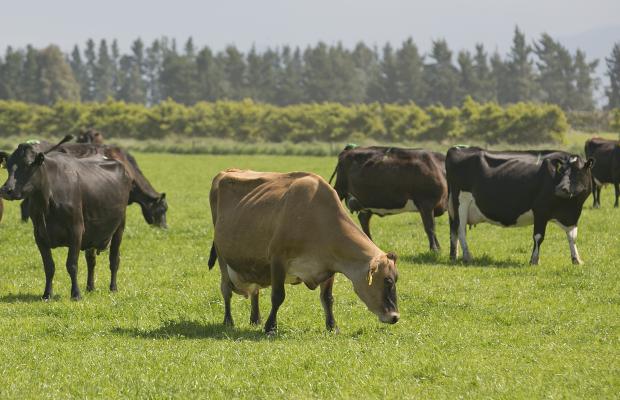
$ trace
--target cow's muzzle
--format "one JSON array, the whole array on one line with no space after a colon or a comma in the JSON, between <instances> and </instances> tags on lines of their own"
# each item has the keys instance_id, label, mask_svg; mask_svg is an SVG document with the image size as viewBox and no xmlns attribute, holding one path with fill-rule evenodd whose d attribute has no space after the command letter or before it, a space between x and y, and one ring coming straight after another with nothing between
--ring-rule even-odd
<instances>
[{"instance_id":1,"label":"cow's muzzle","mask_svg":"<svg viewBox=\"0 0 620 400\"><path fill-rule=\"evenodd\" d=\"M400 318L400 314L397 312L392 311L394 312L389 312L384 314L379 317L380 321L384 323L394 324L398 322Z\"/></svg>"}]
</instances>

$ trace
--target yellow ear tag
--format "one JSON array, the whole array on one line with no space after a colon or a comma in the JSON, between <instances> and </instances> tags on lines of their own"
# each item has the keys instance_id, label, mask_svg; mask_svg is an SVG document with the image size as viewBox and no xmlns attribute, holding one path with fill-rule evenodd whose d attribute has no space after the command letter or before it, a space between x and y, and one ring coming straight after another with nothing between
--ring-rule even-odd
<instances>
[{"instance_id":1,"label":"yellow ear tag","mask_svg":"<svg viewBox=\"0 0 620 400\"><path fill-rule=\"evenodd\" d=\"M373 274L371 270L369 270L367 280L368 280L368 284L369 286L372 285L373 278L372 276Z\"/></svg>"}]
</instances>

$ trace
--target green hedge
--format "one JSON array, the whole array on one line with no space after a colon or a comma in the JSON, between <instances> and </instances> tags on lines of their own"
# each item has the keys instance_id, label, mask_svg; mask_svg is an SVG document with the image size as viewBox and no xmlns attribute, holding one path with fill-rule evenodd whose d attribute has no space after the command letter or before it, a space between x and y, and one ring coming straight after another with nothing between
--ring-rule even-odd
<instances>
[{"instance_id":1,"label":"green hedge","mask_svg":"<svg viewBox=\"0 0 620 400\"><path fill-rule=\"evenodd\" d=\"M445 142L472 140L490 143L563 143L568 126L564 113L555 105L527 103L518 103L504 108L495 103L479 104L468 97L461 108L446 108L434 105L423 109L414 104L399 105L378 103L351 105L335 103L303 104L280 107L246 100L237 102L223 101L185 106L169 100L152 107L109 100L103 103L84 103L58 102L52 108L10 101L0 101L0 136L23 135L57 136L78 131L86 127L94 127L110 138L157 139L169 136L218 138L252 143L285 141L297 143L314 141L337 142L370 139L382 142L407 142L419 140Z\"/></svg>"}]
</instances>

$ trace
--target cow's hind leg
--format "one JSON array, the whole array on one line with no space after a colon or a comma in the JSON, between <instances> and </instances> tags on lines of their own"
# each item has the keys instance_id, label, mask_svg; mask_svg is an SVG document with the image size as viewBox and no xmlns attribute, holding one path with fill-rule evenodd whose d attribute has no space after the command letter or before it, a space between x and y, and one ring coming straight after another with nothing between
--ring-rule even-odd
<instances>
[{"instance_id":1,"label":"cow's hind leg","mask_svg":"<svg viewBox=\"0 0 620 400\"><path fill-rule=\"evenodd\" d=\"M232 283L228 274L227 265L224 259L220 256L218 259L221 275L220 286L220 290L223 298L224 304L224 317L223 324L227 326L234 326L234 322L231 311L231 300L233 293L233 288Z\"/></svg>"},{"instance_id":2,"label":"cow's hind leg","mask_svg":"<svg viewBox=\"0 0 620 400\"><path fill-rule=\"evenodd\" d=\"M600 185L596 185L594 191L596 193L594 203L595 201L594 208L600 208L601 204L600 201L600 197L602 186Z\"/></svg>"},{"instance_id":3,"label":"cow's hind leg","mask_svg":"<svg viewBox=\"0 0 620 400\"><path fill-rule=\"evenodd\" d=\"M95 289L94 278L94 274L96 263L96 258L95 249L89 249L85 251L85 258L86 260L88 273L87 278L87 291L92 291Z\"/></svg>"},{"instance_id":4,"label":"cow's hind leg","mask_svg":"<svg viewBox=\"0 0 620 400\"><path fill-rule=\"evenodd\" d=\"M124 219L121 224L117 229L112 238L110 246L110 251L109 258L111 275L110 286L110 291L117 291L117 274L120 262L120 247L122 240L125 224Z\"/></svg>"},{"instance_id":5,"label":"cow's hind leg","mask_svg":"<svg viewBox=\"0 0 620 400\"><path fill-rule=\"evenodd\" d=\"M271 311L269 316L265 325L265 333L270 335L275 334L277 327L277 313L279 308L285 299L285 288L284 288L286 273L282 262L274 258L271 265L271 284L272 288L271 297Z\"/></svg>"},{"instance_id":6,"label":"cow's hind leg","mask_svg":"<svg viewBox=\"0 0 620 400\"><path fill-rule=\"evenodd\" d=\"M543 241L545 236L546 228L547 221L543 219L539 218L535 218L534 225L533 242L533 248L530 261L530 265L538 265L539 259L540 247Z\"/></svg>"},{"instance_id":7,"label":"cow's hind leg","mask_svg":"<svg viewBox=\"0 0 620 400\"><path fill-rule=\"evenodd\" d=\"M452 262L456 261L458 254L458 230L459 222L458 209L459 205L458 196L458 191L455 196L453 191L449 196L448 204L449 212L450 238L450 258Z\"/></svg>"},{"instance_id":8,"label":"cow's hind leg","mask_svg":"<svg viewBox=\"0 0 620 400\"><path fill-rule=\"evenodd\" d=\"M370 220L372 216L372 213L367 211L362 211L358 213L358 218L363 231L368 237L368 238L372 240L372 239L369 227Z\"/></svg>"},{"instance_id":9,"label":"cow's hind leg","mask_svg":"<svg viewBox=\"0 0 620 400\"><path fill-rule=\"evenodd\" d=\"M615 196L615 200L614 207L617 208L619 207L620 188L620 184L616 181L615 183L614 181Z\"/></svg>"},{"instance_id":10,"label":"cow's hind leg","mask_svg":"<svg viewBox=\"0 0 620 400\"><path fill-rule=\"evenodd\" d=\"M333 275L325 281L320 285L320 295L321 303L324 309L325 317L326 329L329 331L338 331L334 317L333 312L333 304L334 300L333 298L332 291L334 280L334 275Z\"/></svg>"},{"instance_id":11,"label":"cow's hind leg","mask_svg":"<svg viewBox=\"0 0 620 400\"><path fill-rule=\"evenodd\" d=\"M251 305L250 324L253 325L258 325L261 323L261 319L259 305L259 289L255 289L257 290L255 292L251 294Z\"/></svg>"},{"instance_id":12,"label":"cow's hind leg","mask_svg":"<svg viewBox=\"0 0 620 400\"><path fill-rule=\"evenodd\" d=\"M420 209L420 213L424 227L426 233L428 238L430 250L435 252L439 252L440 248L435 235L435 222L433 212L433 208L422 206Z\"/></svg>"}]
</instances>

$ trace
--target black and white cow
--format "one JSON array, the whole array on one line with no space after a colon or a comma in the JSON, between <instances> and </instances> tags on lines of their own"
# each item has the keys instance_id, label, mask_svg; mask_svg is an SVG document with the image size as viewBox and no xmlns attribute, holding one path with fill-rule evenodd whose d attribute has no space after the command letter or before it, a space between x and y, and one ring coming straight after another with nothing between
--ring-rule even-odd
<instances>
[{"instance_id":1,"label":"black and white cow","mask_svg":"<svg viewBox=\"0 0 620 400\"><path fill-rule=\"evenodd\" d=\"M579 156L559 151L521 151L503 152L487 151L474 147L453 147L447 152L446 169L449 189L450 241L450 258L455 261L457 254L457 238L461 245L465 262L471 261L472 257L466 241L466 226L486 222L506 227L534 224L533 240L534 244L530 262L533 266L538 264L540 247L544 239L546 226L549 221L556 222L567 234L573 264L582 264L576 245L577 224L585 201L591 189L591 171L594 161L590 159L584 162Z\"/></svg>"}]
</instances>

